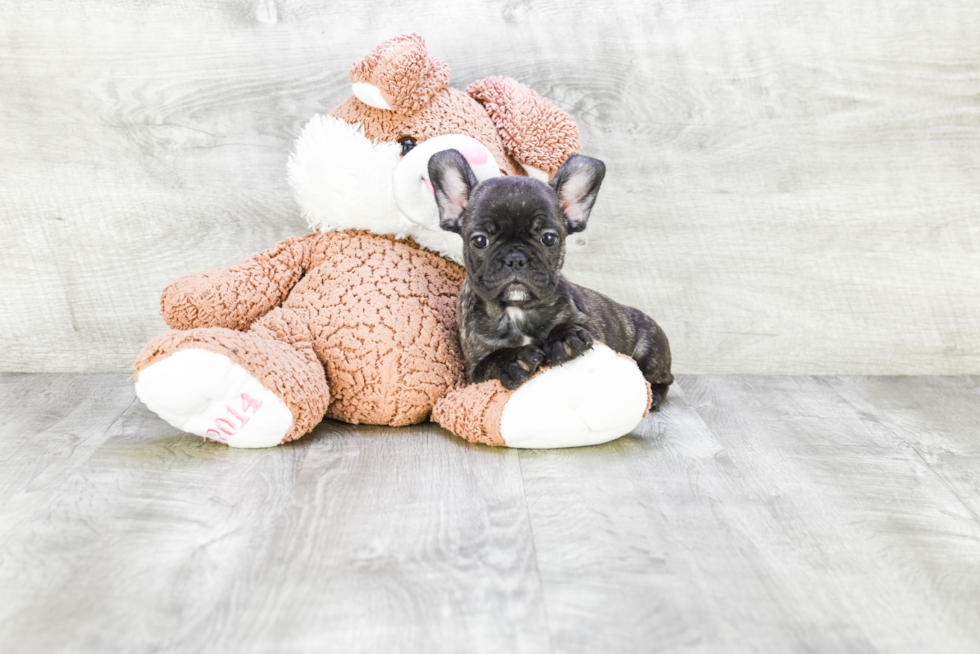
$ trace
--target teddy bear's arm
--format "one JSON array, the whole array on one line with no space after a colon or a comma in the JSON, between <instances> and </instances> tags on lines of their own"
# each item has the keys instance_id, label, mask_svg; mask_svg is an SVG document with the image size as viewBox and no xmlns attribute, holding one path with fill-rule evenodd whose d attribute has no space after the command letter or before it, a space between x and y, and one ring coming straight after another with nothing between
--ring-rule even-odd
<instances>
[{"instance_id":1,"label":"teddy bear's arm","mask_svg":"<svg viewBox=\"0 0 980 654\"><path fill-rule=\"evenodd\" d=\"M497 128L507 152L523 166L531 176L543 178L546 174L549 179L567 158L578 151L580 147L578 129L570 115L554 106L531 89L513 79L502 77L489 77L470 84L466 92L483 105Z\"/></svg>"},{"instance_id":2,"label":"teddy bear's arm","mask_svg":"<svg viewBox=\"0 0 980 654\"><path fill-rule=\"evenodd\" d=\"M252 322L283 302L291 289L301 279L309 264L312 253L321 234L312 235L284 240L272 247L227 268L200 271L180 277L165 288L161 300L162 316L172 329L189 329L203 327L223 327L239 330L246 330Z\"/></svg>"}]
</instances>

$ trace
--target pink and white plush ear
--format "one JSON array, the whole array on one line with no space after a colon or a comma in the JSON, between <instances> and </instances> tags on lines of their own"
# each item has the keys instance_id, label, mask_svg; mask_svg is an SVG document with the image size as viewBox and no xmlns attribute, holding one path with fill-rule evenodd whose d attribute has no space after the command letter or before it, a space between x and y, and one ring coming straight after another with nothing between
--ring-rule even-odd
<instances>
[{"instance_id":1,"label":"pink and white plush ear","mask_svg":"<svg viewBox=\"0 0 980 654\"><path fill-rule=\"evenodd\" d=\"M433 96L447 85L449 78L449 68L445 61L428 55L424 39L417 34L412 33L390 39L379 45L368 55L353 65L349 75L355 96L362 102L376 108L391 110L399 114L411 115L427 105Z\"/></svg>"},{"instance_id":2,"label":"pink and white plush ear","mask_svg":"<svg viewBox=\"0 0 980 654\"><path fill-rule=\"evenodd\" d=\"M566 228L569 233L579 232L585 229L587 222L605 173L605 166L602 161L580 155L572 155L561 167L551 180L551 185L558 195L559 201L566 218Z\"/></svg>"},{"instance_id":3,"label":"pink and white plush ear","mask_svg":"<svg viewBox=\"0 0 980 654\"><path fill-rule=\"evenodd\" d=\"M570 115L554 106L531 89L513 79L501 77L490 77L470 84L466 92L483 105L488 112L498 131L507 152L522 165L529 176L546 182L569 156L580 149L578 129Z\"/></svg>"},{"instance_id":4,"label":"pink and white plush ear","mask_svg":"<svg viewBox=\"0 0 980 654\"><path fill-rule=\"evenodd\" d=\"M476 176L462 153L455 149L448 149L435 154L429 159L428 166L429 179L432 185L440 216L440 226L443 230L460 233L460 219L467 206L471 192L478 183Z\"/></svg>"}]
</instances>

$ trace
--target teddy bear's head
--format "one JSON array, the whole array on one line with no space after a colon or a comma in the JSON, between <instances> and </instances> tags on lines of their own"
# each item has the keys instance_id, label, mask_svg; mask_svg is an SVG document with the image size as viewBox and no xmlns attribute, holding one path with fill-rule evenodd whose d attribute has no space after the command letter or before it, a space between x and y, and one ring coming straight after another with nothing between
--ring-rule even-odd
<instances>
[{"instance_id":1,"label":"teddy bear's head","mask_svg":"<svg viewBox=\"0 0 980 654\"><path fill-rule=\"evenodd\" d=\"M440 150L457 149L465 156L480 181L500 175L528 174L546 180L578 146L578 131L570 117L519 83L503 78L489 78L471 84L466 93L447 86L450 72L445 61L429 55L424 40L414 33L387 40L351 67L350 78L354 95L325 116L317 115L305 126L289 164L289 179L310 227L324 231L355 228L413 238L423 246L461 262L461 244L458 235L442 231L428 173L428 159Z\"/></svg>"}]
</instances>

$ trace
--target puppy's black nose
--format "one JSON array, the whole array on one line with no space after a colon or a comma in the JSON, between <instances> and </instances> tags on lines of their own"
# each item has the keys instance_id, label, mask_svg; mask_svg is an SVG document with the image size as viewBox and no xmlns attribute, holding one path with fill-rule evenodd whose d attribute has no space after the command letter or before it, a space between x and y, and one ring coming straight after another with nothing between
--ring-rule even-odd
<instances>
[{"instance_id":1,"label":"puppy's black nose","mask_svg":"<svg viewBox=\"0 0 980 654\"><path fill-rule=\"evenodd\" d=\"M514 268L522 268L526 266L527 260L524 254L519 251L513 251L504 256L504 262L507 267Z\"/></svg>"}]
</instances>

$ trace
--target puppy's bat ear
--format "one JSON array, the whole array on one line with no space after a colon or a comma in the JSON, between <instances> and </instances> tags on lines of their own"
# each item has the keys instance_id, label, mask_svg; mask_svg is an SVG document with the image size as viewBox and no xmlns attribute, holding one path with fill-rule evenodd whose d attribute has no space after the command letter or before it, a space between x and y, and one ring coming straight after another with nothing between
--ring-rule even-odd
<instances>
[{"instance_id":1,"label":"puppy's bat ear","mask_svg":"<svg viewBox=\"0 0 980 654\"><path fill-rule=\"evenodd\" d=\"M569 234L584 230L605 173L605 166L602 161L581 155L571 155L556 173L550 183L557 194L563 212L566 218L566 228Z\"/></svg>"},{"instance_id":2,"label":"puppy's bat ear","mask_svg":"<svg viewBox=\"0 0 980 654\"><path fill-rule=\"evenodd\" d=\"M437 153L430 157L428 164L429 179L432 185L440 216L440 226L443 230L459 233L461 229L460 218L468 203L470 194L478 181L470 166L459 150L449 149Z\"/></svg>"}]
</instances>

